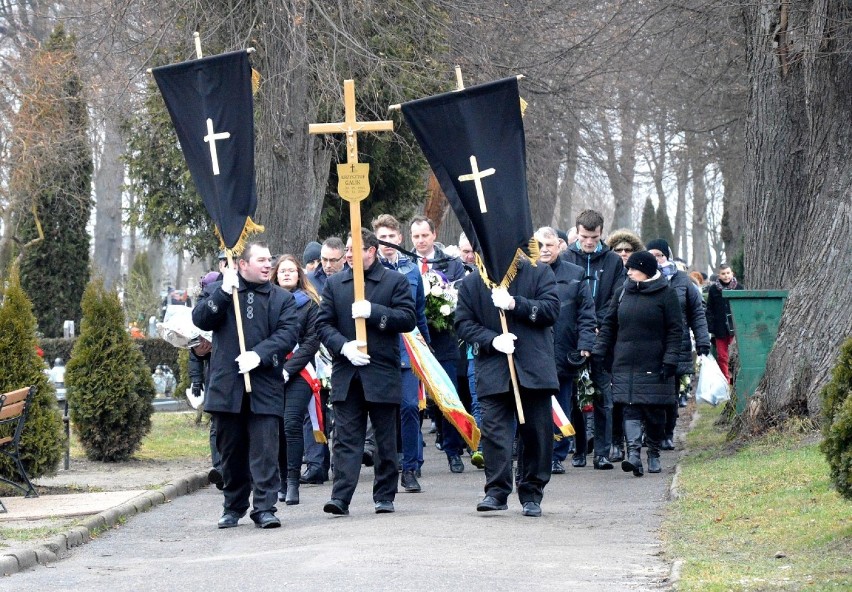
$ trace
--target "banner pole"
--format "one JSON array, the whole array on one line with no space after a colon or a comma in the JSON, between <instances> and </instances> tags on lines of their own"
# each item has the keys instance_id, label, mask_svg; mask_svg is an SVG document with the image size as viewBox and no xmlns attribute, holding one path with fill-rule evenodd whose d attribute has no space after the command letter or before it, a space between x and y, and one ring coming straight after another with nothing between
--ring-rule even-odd
<instances>
[{"instance_id":1,"label":"banner pole","mask_svg":"<svg viewBox=\"0 0 852 592\"><path fill-rule=\"evenodd\" d=\"M514 363L513 354L505 354L507 355L515 402L518 415L519 424L525 424L525 420L523 412L515 365ZM502 330L504 334L509 333L505 313L502 309L499 312Z\"/></svg>"},{"instance_id":2,"label":"banner pole","mask_svg":"<svg viewBox=\"0 0 852 592\"><path fill-rule=\"evenodd\" d=\"M240 352L242 355L246 352L244 335L241 315L241 311L238 294L238 287L232 288L232 299L234 308ZM232 253L230 249L225 249L229 269L235 270ZM243 374L246 392L251 393L252 389L249 374Z\"/></svg>"}]
</instances>

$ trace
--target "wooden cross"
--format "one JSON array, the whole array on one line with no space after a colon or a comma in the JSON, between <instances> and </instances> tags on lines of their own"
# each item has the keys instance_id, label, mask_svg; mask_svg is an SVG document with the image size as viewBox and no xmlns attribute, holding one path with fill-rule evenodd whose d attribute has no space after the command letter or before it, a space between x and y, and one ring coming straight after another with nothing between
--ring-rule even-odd
<instances>
[{"instance_id":1,"label":"wooden cross","mask_svg":"<svg viewBox=\"0 0 852 592\"><path fill-rule=\"evenodd\" d=\"M357 134L363 132L393 131L393 121L378 121L374 122L356 121L354 80L344 80L344 121L339 123L327 123L309 124L309 134L346 133L347 161L346 165L338 165L338 192L343 199L349 202L350 210L350 228L352 240L354 291L355 301L365 299L364 273L362 256L363 248L361 232L361 219L360 202L369 195L369 165L365 163L358 163ZM367 336L365 319L359 318L355 320L356 330L356 339L366 342Z\"/></svg>"}]
</instances>

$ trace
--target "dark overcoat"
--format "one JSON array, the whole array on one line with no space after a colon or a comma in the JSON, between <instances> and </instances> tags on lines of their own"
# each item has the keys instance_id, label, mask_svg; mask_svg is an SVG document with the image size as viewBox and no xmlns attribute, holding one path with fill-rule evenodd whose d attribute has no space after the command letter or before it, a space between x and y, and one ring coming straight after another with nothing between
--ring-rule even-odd
<instances>
[{"instance_id":1,"label":"dark overcoat","mask_svg":"<svg viewBox=\"0 0 852 592\"><path fill-rule=\"evenodd\" d=\"M558 318L560 306L554 274L549 265L543 264L532 266L527 260L521 260L516 277L509 286L508 290L515 300L515 309L506 312L508 331L516 335L514 359L520 386L529 389L558 389L559 385L556 370L552 327ZM470 345L474 356L477 396L481 397L508 392L512 389L507 356L492 347L492 340L502 332L498 308L492 302L491 291L483 282L477 270L461 281L455 318L455 329L459 337Z\"/></svg>"},{"instance_id":2,"label":"dark overcoat","mask_svg":"<svg viewBox=\"0 0 852 592\"><path fill-rule=\"evenodd\" d=\"M256 414L268 414L283 417L283 385L282 370L286 355L293 350L298 340L299 328L296 303L292 294L270 283L247 285L240 275L238 294L241 309L246 351L255 351L260 357L260 365L249 373L252 390L249 396L251 411ZM193 323L202 330L213 331L209 384L205 396L205 411L239 413L245 391L244 380L235 360L240 354L235 314L231 295L221 291L221 282L215 282L205 288L192 313Z\"/></svg>"},{"instance_id":3,"label":"dark overcoat","mask_svg":"<svg viewBox=\"0 0 852 592\"><path fill-rule=\"evenodd\" d=\"M623 285L623 297L620 291L615 294L605 316L592 355L606 359L604 365L608 370L611 366L613 399L615 403L631 404L671 404L676 401L675 377L662 378L663 364L677 365L679 359L683 332L681 311L676 293L668 284L668 280L659 272L654 278L643 282L625 281Z\"/></svg>"},{"instance_id":4,"label":"dark overcoat","mask_svg":"<svg viewBox=\"0 0 852 592\"><path fill-rule=\"evenodd\" d=\"M319 305L302 292L307 301L298 308L298 323L299 327L298 346L292 357L284 362L283 369L287 371L291 380L297 376L309 363L313 364L315 356L319 348L320 343L317 331L316 324L319 309Z\"/></svg>"},{"instance_id":5,"label":"dark overcoat","mask_svg":"<svg viewBox=\"0 0 852 592\"><path fill-rule=\"evenodd\" d=\"M734 335L734 329L731 318L730 301L726 299L722 296L722 290L715 284L711 284L708 290L706 317L709 332L715 337L719 338L723 338ZM737 284L732 290L744 290L743 285Z\"/></svg>"},{"instance_id":6,"label":"dark overcoat","mask_svg":"<svg viewBox=\"0 0 852 592\"><path fill-rule=\"evenodd\" d=\"M351 307L354 301L354 282L352 269L348 268L329 277L323 292L317 322L318 333L321 341L333 356L333 364L331 382L331 402L340 402L346 399L352 379L358 374L362 383L366 402L401 404L400 342L399 334L413 330L416 325L415 307L408 281L403 274L384 268L377 258L365 273L365 299L371 303L371 315L366 319L369 365L356 367L340 352L344 344L355 339L355 321L352 317Z\"/></svg>"},{"instance_id":7,"label":"dark overcoat","mask_svg":"<svg viewBox=\"0 0 852 592\"><path fill-rule=\"evenodd\" d=\"M704 302L700 290L689 278L685 272L679 270L669 278L669 286L676 291L681 310L684 329L681 344L681 351L677 371L678 375L694 374L694 364L692 354L692 341L690 337L690 328L694 336L696 347L706 347L709 351L710 345L710 339L708 331Z\"/></svg>"},{"instance_id":8,"label":"dark overcoat","mask_svg":"<svg viewBox=\"0 0 852 592\"><path fill-rule=\"evenodd\" d=\"M592 351L596 337L595 329L597 324L594 303L591 297L587 283L583 281L585 274L583 269L557 256L550 265L555 275L557 294L560 304L559 316L553 328L556 367L560 381L565 382L576 374L576 369L568 364L568 354L575 355L580 351Z\"/></svg>"}]
</instances>

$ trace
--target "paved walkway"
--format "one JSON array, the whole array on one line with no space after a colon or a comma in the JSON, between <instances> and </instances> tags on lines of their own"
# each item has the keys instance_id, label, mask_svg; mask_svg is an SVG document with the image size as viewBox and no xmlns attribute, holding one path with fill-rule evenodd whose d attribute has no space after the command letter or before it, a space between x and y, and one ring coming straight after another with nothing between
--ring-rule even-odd
<instances>
[{"instance_id":1,"label":"paved walkway","mask_svg":"<svg viewBox=\"0 0 852 592\"><path fill-rule=\"evenodd\" d=\"M215 524L221 510L221 494L212 486L179 497L133 517L118 528L108 530L89 543L71 550L68 557L47 566L36 566L0 580L0 589L11 583L15 590L157 591L227 590L278 591L286 587L297 590L440 591L444 590L489 591L525 587L591 591L668 589L669 564L662 559L658 532L677 453L663 453L664 473L638 479L620 470L569 469L566 475L554 475L545 492L542 519L523 517L516 497L511 498L509 511L485 514L474 511L481 494L485 475L468 464L463 475L450 474L444 455L431 446L430 436L422 480L423 494L397 494L395 515L374 515L371 498L372 469L365 468L348 517L332 517L321 512L331 486L302 486L300 506L278 506L283 529L260 531L246 517L238 528L218 531Z\"/></svg>"}]
</instances>

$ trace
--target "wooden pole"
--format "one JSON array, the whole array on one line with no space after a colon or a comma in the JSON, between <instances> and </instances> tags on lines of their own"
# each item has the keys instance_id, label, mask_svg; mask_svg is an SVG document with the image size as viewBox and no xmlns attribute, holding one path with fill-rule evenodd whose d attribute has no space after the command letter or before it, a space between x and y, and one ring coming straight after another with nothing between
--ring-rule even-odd
<instances>
[{"instance_id":1,"label":"wooden pole","mask_svg":"<svg viewBox=\"0 0 852 592\"><path fill-rule=\"evenodd\" d=\"M238 293L238 287L232 288L232 298L236 322L240 352L242 354L246 353L244 334L242 322L241 310ZM229 269L237 271L234 264L232 251L229 249L225 249ZM250 393L252 390L249 373L243 374L246 392Z\"/></svg>"},{"instance_id":2,"label":"wooden pole","mask_svg":"<svg viewBox=\"0 0 852 592\"><path fill-rule=\"evenodd\" d=\"M525 420L520 396L519 385L514 361L513 354L506 354L507 356L511 379L519 422L521 424L525 424ZM505 313L502 309L499 311L500 315L501 326L504 334L509 333Z\"/></svg>"}]
</instances>

